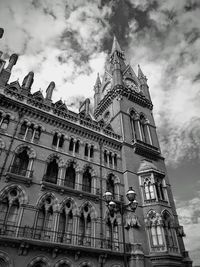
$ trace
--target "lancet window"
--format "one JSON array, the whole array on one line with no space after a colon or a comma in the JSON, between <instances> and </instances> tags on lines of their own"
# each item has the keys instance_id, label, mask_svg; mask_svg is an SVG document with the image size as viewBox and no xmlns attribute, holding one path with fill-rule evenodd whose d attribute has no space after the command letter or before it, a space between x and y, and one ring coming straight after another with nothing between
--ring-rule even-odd
<instances>
[{"instance_id":1,"label":"lancet window","mask_svg":"<svg viewBox=\"0 0 200 267\"><path fill-rule=\"evenodd\" d=\"M58 242L70 244L72 242L73 232L73 204L71 200L69 198L63 206L61 210L59 218L58 231Z\"/></svg>"},{"instance_id":2,"label":"lancet window","mask_svg":"<svg viewBox=\"0 0 200 267\"><path fill-rule=\"evenodd\" d=\"M0 115L0 128L3 130L7 130L10 120L10 116L9 115L1 114Z\"/></svg>"},{"instance_id":3,"label":"lancet window","mask_svg":"<svg viewBox=\"0 0 200 267\"><path fill-rule=\"evenodd\" d=\"M90 167L88 167L84 170L83 174L82 183L82 189L83 191L91 193L92 187L92 178L91 171Z\"/></svg>"},{"instance_id":4,"label":"lancet window","mask_svg":"<svg viewBox=\"0 0 200 267\"><path fill-rule=\"evenodd\" d=\"M174 221L172 217L169 212L165 210L162 214L163 221L163 225L165 237L166 245L169 250L174 249L172 248L177 248L176 232L175 229Z\"/></svg>"},{"instance_id":5,"label":"lancet window","mask_svg":"<svg viewBox=\"0 0 200 267\"><path fill-rule=\"evenodd\" d=\"M74 162L70 162L66 169L65 175L64 186L70 187L71 188L75 188L76 173L74 165L76 164Z\"/></svg>"},{"instance_id":6,"label":"lancet window","mask_svg":"<svg viewBox=\"0 0 200 267\"><path fill-rule=\"evenodd\" d=\"M37 211L36 218L36 226L35 235L37 239L47 240L51 240L53 236L53 232L54 218L54 201L52 197L50 196L46 196L39 204L38 213Z\"/></svg>"},{"instance_id":7,"label":"lancet window","mask_svg":"<svg viewBox=\"0 0 200 267\"><path fill-rule=\"evenodd\" d=\"M39 140L42 130L42 127L35 124L31 123L27 121L24 121L21 126L19 134L19 136L25 140L32 142L34 141L35 142Z\"/></svg>"},{"instance_id":8,"label":"lancet window","mask_svg":"<svg viewBox=\"0 0 200 267\"><path fill-rule=\"evenodd\" d=\"M108 166L109 164L109 167L115 169L113 168L117 168L117 154L113 152L110 152L106 150L104 150L103 157L104 161L104 165Z\"/></svg>"},{"instance_id":9,"label":"lancet window","mask_svg":"<svg viewBox=\"0 0 200 267\"><path fill-rule=\"evenodd\" d=\"M8 234L8 235L13 236L17 233L17 229L19 218L21 208L21 204L24 204L25 198L25 197L22 191L16 187L15 186L11 186L11 187L4 190L0 198L0 229Z\"/></svg>"},{"instance_id":10,"label":"lancet window","mask_svg":"<svg viewBox=\"0 0 200 267\"><path fill-rule=\"evenodd\" d=\"M73 152L73 155L75 153L79 153L80 145L80 140L76 140L76 139L72 137L71 139L70 137L69 147L69 151Z\"/></svg>"},{"instance_id":11,"label":"lancet window","mask_svg":"<svg viewBox=\"0 0 200 267\"><path fill-rule=\"evenodd\" d=\"M146 225L150 240L150 243L152 251L162 251L165 249L164 236L162 221L161 215L152 210L151 209L147 215Z\"/></svg>"},{"instance_id":12,"label":"lancet window","mask_svg":"<svg viewBox=\"0 0 200 267\"><path fill-rule=\"evenodd\" d=\"M32 148L28 147L25 147L21 146L23 147L18 147L15 153L14 159L10 169L11 172L22 176L31 177L32 175L32 170L33 160L35 157L35 153Z\"/></svg>"},{"instance_id":13,"label":"lancet window","mask_svg":"<svg viewBox=\"0 0 200 267\"><path fill-rule=\"evenodd\" d=\"M81 214L79 220L79 245L92 246L93 246L94 239L94 235L95 231L94 232L95 226L95 221L94 208L90 205L87 203L82 207L81 212Z\"/></svg>"},{"instance_id":14,"label":"lancet window","mask_svg":"<svg viewBox=\"0 0 200 267\"><path fill-rule=\"evenodd\" d=\"M52 145L56 147L56 149L61 148L63 147L65 138L64 135L59 133L55 132L53 137L52 144Z\"/></svg>"},{"instance_id":15,"label":"lancet window","mask_svg":"<svg viewBox=\"0 0 200 267\"><path fill-rule=\"evenodd\" d=\"M152 140L151 133L148 120L145 118L144 114L138 114L135 110L131 110L130 115L131 123L133 134L133 140L136 141L141 141L148 144L152 145Z\"/></svg>"},{"instance_id":16,"label":"lancet window","mask_svg":"<svg viewBox=\"0 0 200 267\"><path fill-rule=\"evenodd\" d=\"M59 169L58 162L58 158L55 157L53 158L48 162L47 167L45 178L46 181L52 183L57 184L58 174Z\"/></svg>"},{"instance_id":17,"label":"lancet window","mask_svg":"<svg viewBox=\"0 0 200 267\"><path fill-rule=\"evenodd\" d=\"M106 247L112 250L119 251L119 225L117 219L115 215L111 216L111 215L107 217L106 222Z\"/></svg>"}]
</instances>

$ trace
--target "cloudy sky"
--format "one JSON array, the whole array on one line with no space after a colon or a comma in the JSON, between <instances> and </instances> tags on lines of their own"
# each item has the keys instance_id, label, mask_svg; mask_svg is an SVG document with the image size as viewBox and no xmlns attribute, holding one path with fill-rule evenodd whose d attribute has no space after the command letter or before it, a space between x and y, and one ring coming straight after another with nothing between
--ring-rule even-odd
<instances>
[{"instance_id":1,"label":"cloudy sky","mask_svg":"<svg viewBox=\"0 0 200 267\"><path fill-rule=\"evenodd\" d=\"M20 56L18 62L13 71L11 81L17 79L21 82L24 76L30 71L35 71L35 80L33 86L33 91L40 90L44 93L51 80L56 82L56 90L53 97L55 101L61 99L75 110L78 101L84 97L93 97L93 87L98 71L102 77L106 55L110 51L113 35L116 35L122 48L126 53L126 59L136 71L138 62L147 76L154 107L154 113L162 149L166 161L181 222L184 226L186 234L185 243L195 264L200 264L200 134L200 0L167 0L163 1L149 0L73 0L0 0L0 25L5 31L4 37L0 41L0 50L4 51L4 57L7 61L10 54L17 52Z\"/></svg>"}]
</instances>

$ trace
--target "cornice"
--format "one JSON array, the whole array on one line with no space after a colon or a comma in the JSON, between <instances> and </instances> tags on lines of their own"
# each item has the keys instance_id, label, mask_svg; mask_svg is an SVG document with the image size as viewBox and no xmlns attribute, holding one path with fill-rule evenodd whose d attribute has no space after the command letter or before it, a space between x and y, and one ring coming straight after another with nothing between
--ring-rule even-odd
<instances>
[{"instance_id":1,"label":"cornice","mask_svg":"<svg viewBox=\"0 0 200 267\"><path fill-rule=\"evenodd\" d=\"M103 142L108 145L120 149L122 144L121 138L122 137L118 135L99 126L97 122L93 121L89 121L85 120L75 113L71 112L64 112L56 109L56 108L52 109L46 105L46 109L41 109L39 105L34 107L33 102L30 102L28 98L27 99L22 95L21 97L19 94L11 95L9 94L7 95L0 93L0 105L19 113L28 116L30 116L43 122L54 126L61 129L90 139L97 142Z\"/></svg>"},{"instance_id":2,"label":"cornice","mask_svg":"<svg viewBox=\"0 0 200 267\"><path fill-rule=\"evenodd\" d=\"M128 98L128 100L129 100L142 106L145 107L149 108L151 110L153 109L153 105L152 102L145 98L146 97L142 94L132 90L132 89L125 87L122 85L116 85L113 89L108 92L105 96L99 103L97 107L94 112L94 114L95 118L96 118L104 112L112 102L113 100L114 99L120 96Z\"/></svg>"}]
</instances>

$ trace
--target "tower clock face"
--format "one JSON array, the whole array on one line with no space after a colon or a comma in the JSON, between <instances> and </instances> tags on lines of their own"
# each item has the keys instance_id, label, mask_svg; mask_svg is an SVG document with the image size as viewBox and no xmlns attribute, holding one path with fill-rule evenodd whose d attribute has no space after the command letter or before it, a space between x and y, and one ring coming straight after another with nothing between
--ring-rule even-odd
<instances>
[{"instance_id":1,"label":"tower clock face","mask_svg":"<svg viewBox=\"0 0 200 267\"><path fill-rule=\"evenodd\" d=\"M129 79L125 79L125 84L127 87L128 88L133 90L137 92L139 92L138 86L136 84L133 80Z\"/></svg>"}]
</instances>

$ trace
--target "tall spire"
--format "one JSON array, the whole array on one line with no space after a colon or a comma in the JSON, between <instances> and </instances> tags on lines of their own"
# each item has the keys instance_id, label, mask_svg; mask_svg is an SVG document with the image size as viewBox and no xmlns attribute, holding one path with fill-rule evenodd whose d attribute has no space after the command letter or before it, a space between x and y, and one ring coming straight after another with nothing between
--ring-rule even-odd
<instances>
[{"instance_id":1,"label":"tall spire","mask_svg":"<svg viewBox=\"0 0 200 267\"><path fill-rule=\"evenodd\" d=\"M123 59L124 59L124 53L121 48L117 40L116 36L114 36L113 41L111 53L110 55L112 56L116 51L117 53L117 55Z\"/></svg>"},{"instance_id":2,"label":"tall spire","mask_svg":"<svg viewBox=\"0 0 200 267\"><path fill-rule=\"evenodd\" d=\"M96 82L95 81L95 86L93 87L97 88L101 86L101 82L100 77L98 72Z\"/></svg>"}]
</instances>

